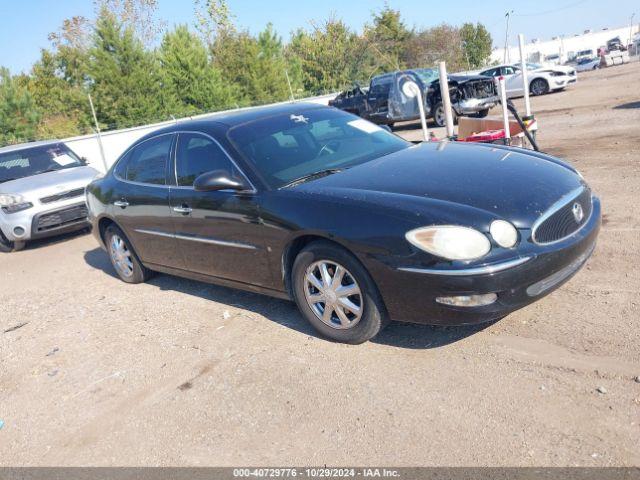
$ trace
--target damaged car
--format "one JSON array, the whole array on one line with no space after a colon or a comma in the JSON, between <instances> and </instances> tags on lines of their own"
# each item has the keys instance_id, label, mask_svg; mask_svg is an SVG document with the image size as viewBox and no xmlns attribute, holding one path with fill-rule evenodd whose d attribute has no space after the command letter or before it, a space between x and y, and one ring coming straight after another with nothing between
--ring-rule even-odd
<instances>
[{"instance_id":1,"label":"damaged car","mask_svg":"<svg viewBox=\"0 0 640 480\"><path fill-rule=\"evenodd\" d=\"M363 88L357 83L353 89L340 93L335 99L330 101L329 105L359 116L377 124L382 124L392 126L397 122L413 121L419 119L419 108L415 98L406 96L402 90L401 85L408 80L415 82L421 90L427 117L432 118L435 124L440 127L445 126L445 114L437 69L413 69L384 74L373 77L368 88ZM492 78L475 75L449 75L448 79L451 102L455 121L457 116L468 116L485 117L498 102L497 90Z\"/></svg>"}]
</instances>

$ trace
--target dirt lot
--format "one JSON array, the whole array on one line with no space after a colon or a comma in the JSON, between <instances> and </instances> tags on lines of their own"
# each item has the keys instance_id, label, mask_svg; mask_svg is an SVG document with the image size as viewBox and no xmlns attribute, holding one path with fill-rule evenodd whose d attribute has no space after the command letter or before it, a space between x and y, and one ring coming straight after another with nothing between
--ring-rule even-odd
<instances>
[{"instance_id":1,"label":"dirt lot","mask_svg":"<svg viewBox=\"0 0 640 480\"><path fill-rule=\"evenodd\" d=\"M106 257L90 235L76 235L34 245L22 252L0 256L0 421L0 465L360 465L640 465L640 384L633 379L640 374L640 270L636 267L640 250L640 98L638 94L640 63L580 75L579 83L565 92L532 99L541 129L538 140L545 150L574 162L602 199L605 216L598 247L588 264L571 282L543 300L485 328L440 328L394 324L374 341L355 347L318 339L289 302L161 275L144 285L131 286L116 280ZM419 135L415 129L400 134Z\"/></svg>"}]
</instances>

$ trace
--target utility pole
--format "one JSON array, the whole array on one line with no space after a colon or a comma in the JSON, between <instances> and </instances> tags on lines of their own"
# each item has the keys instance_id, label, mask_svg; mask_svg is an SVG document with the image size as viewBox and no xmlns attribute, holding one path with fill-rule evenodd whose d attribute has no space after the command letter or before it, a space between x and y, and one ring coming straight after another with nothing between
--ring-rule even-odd
<instances>
[{"instance_id":1,"label":"utility pole","mask_svg":"<svg viewBox=\"0 0 640 480\"><path fill-rule=\"evenodd\" d=\"M99 125L95 111L91 96L89 93L88 97L92 114L94 120L96 131L96 136L102 160L104 170L105 174L108 170L108 168L104 151Z\"/></svg>"},{"instance_id":2,"label":"utility pole","mask_svg":"<svg viewBox=\"0 0 640 480\"><path fill-rule=\"evenodd\" d=\"M629 38L628 45L632 45L633 43L633 19L635 15L635 12L631 14L630 21L630 34Z\"/></svg>"},{"instance_id":3,"label":"utility pole","mask_svg":"<svg viewBox=\"0 0 640 480\"><path fill-rule=\"evenodd\" d=\"M510 16L514 13L514 9L510 11L506 12L505 16L506 18L506 31L505 36L504 57L504 62L505 64L510 63L510 56L508 48L509 32L509 28Z\"/></svg>"},{"instance_id":4,"label":"utility pole","mask_svg":"<svg viewBox=\"0 0 640 480\"><path fill-rule=\"evenodd\" d=\"M295 100L291 84L290 79L288 73L288 72L285 68L285 71L284 71L288 86L290 94L290 100L293 104L295 101Z\"/></svg>"}]
</instances>

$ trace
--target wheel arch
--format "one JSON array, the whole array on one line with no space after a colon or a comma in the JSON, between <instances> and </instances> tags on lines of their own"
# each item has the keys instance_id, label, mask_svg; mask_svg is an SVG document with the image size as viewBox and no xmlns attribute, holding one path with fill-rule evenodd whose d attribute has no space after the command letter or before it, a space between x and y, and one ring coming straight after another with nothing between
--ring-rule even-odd
<instances>
[{"instance_id":1,"label":"wheel arch","mask_svg":"<svg viewBox=\"0 0 640 480\"><path fill-rule=\"evenodd\" d=\"M100 218L97 223L98 233L99 239L102 245L102 246L106 248L105 236L107 228L111 225L115 225L122 230L122 227L111 217L105 215Z\"/></svg>"},{"instance_id":2,"label":"wheel arch","mask_svg":"<svg viewBox=\"0 0 640 480\"><path fill-rule=\"evenodd\" d=\"M360 259L348 246L334 238L318 233L302 233L289 241L283 250L281 261L281 272L286 292L290 298L294 298L293 295L291 276L294 262L297 256L303 248L312 243L318 241L322 241L331 243L345 250L356 258L362 264ZM366 270L366 266L363 263L363 266Z\"/></svg>"}]
</instances>

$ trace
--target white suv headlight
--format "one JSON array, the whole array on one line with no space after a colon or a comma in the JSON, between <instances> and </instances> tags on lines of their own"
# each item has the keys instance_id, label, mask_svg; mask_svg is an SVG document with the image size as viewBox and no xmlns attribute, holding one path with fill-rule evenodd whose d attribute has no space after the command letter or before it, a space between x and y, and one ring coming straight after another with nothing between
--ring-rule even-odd
<instances>
[{"instance_id":1,"label":"white suv headlight","mask_svg":"<svg viewBox=\"0 0 640 480\"><path fill-rule=\"evenodd\" d=\"M4 194L0 193L0 207L7 207L16 204L24 203L25 199L21 195L11 194Z\"/></svg>"},{"instance_id":2,"label":"white suv headlight","mask_svg":"<svg viewBox=\"0 0 640 480\"><path fill-rule=\"evenodd\" d=\"M0 193L0 208L6 213L15 213L33 207L33 204L25 200L23 196L14 194L4 194Z\"/></svg>"},{"instance_id":3,"label":"white suv headlight","mask_svg":"<svg viewBox=\"0 0 640 480\"><path fill-rule=\"evenodd\" d=\"M504 248L512 248L518 243L518 233L515 227L509 222L502 220L494 220L490 226L490 233L497 244Z\"/></svg>"},{"instance_id":4,"label":"white suv headlight","mask_svg":"<svg viewBox=\"0 0 640 480\"><path fill-rule=\"evenodd\" d=\"M442 225L418 228L407 232L405 236L408 241L415 246L434 255L451 260L471 260L479 258L489 253L491 246L487 237L480 232L472 228L452 225Z\"/></svg>"}]
</instances>

